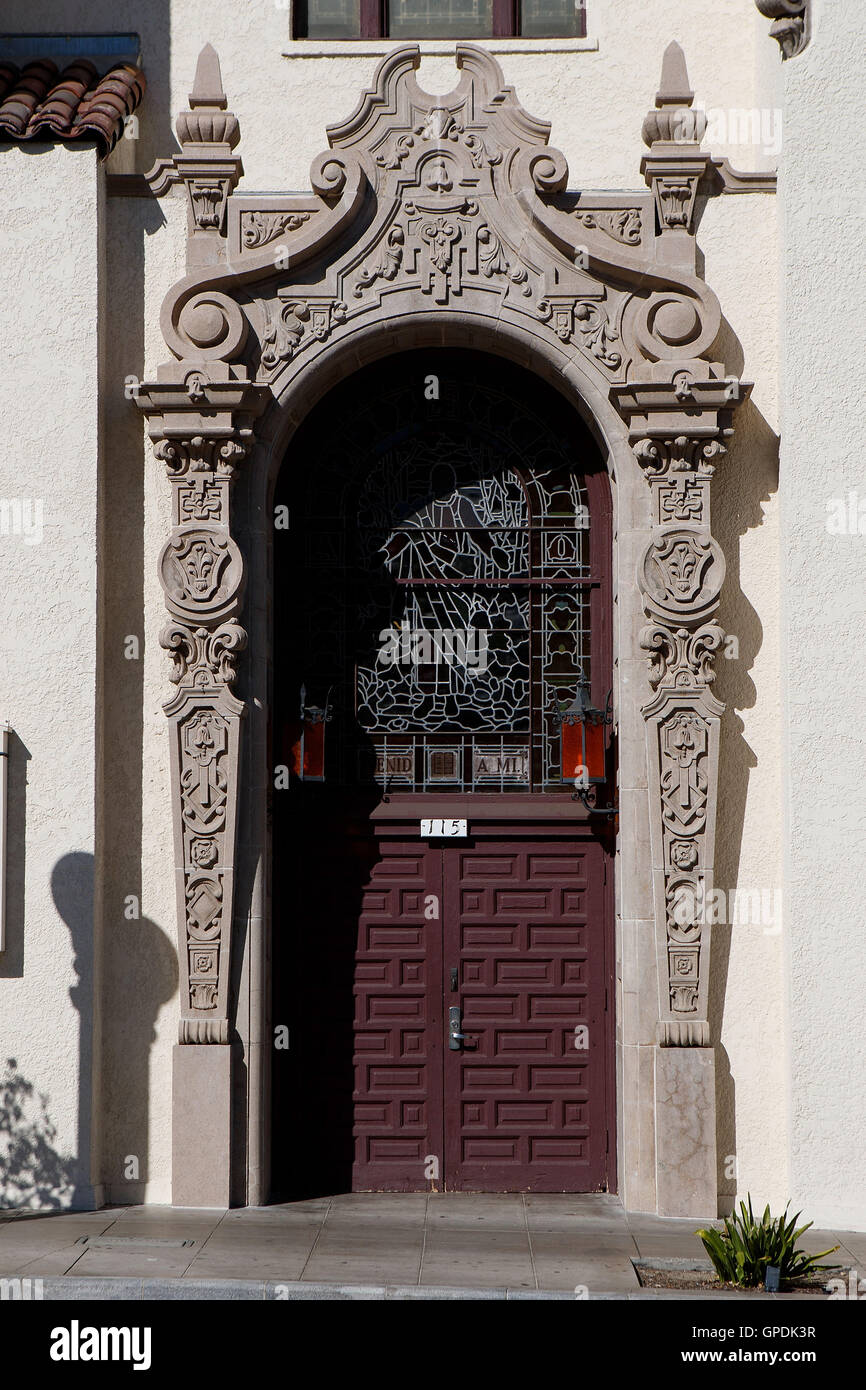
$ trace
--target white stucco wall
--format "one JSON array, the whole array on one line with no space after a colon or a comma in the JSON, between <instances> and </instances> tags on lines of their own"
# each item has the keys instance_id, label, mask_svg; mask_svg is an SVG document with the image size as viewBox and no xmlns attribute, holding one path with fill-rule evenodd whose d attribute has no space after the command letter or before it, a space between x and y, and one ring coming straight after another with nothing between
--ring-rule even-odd
<instances>
[{"instance_id":1,"label":"white stucco wall","mask_svg":"<svg viewBox=\"0 0 866 1390\"><path fill-rule=\"evenodd\" d=\"M163 468L146 445L141 414L132 398L137 380L166 354L159 327L159 309L166 287L184 274L185 202L171 196L158 204L144 199L110 199L107 212L106 322L113 347L105 382L106 471L105 482L107 606L103 650L106 692L104 975L104 1132L102 1166L107 1200L118 1203L171 1201L171 1049L177 1037L178 1012L175 910L167 723L161 706L170 689L158 635L166 617L156 570L156 557L170 529L170 493ZM128 636L139 639L139 659L128 660L125 654ZM138 918L126 919L128 896L137 898Z\"/></svg>"},{"instance_id":2,"label":"white stucco wall","mask_svg":"<svg viewBox=\"0 0 866 1390\"><path fill-rule=\"evenodd\" d=\"M782 466L785 621L785 705L786 865L790 1145L791 1197L820 1223L866 1228L863 1149L866 1132L866 1068L863 1064L863 1038L866 1033L866 940L863 906L863 836L866 825L866 649L861 637L866 600L866 534L827 534L828 502L855 494L866 500L858 372L865 356L863 251L866 185L852 136L862 127L862 57L866 40L866 12L861 8L813 0L813 41L801 56L785 65L788 135L784 168L784 385Z\"/></svg>"},{"instance_id":3,"label":"white stucco wall","mask_svg":"<svg viewBox=\"0 0 866 1390\"><path fill-rule=\"evenodd\" d=\"M99 1100L93 1041L95 951L93 891L96 842L97 530L100 329L98 320L102 202L95 150L32 146L7 149L0 157L0 198L3 208L3 268L0 277L0 327L4 367L0 376L0 424L5 442L0 499L34 504L42 510L41 533L15 534L13 515L0 528L0 591L4 597L0 635L0 716L10 721L7 949L0 957L0 1101L25 1151L10 1177L5 1146L0 1141L0 1204L90 1205L90 1110ZM21 1119L11 1115L2 1064L14 1057L17 1087L32 1086Z\"/></svg>"},{"instance_id":4,"label":"white stucco wall","mask_svg":"<svg viewBox=\"0 0 866 1390\"><path fill-rule=\"evenodd\" d=\"M718 661L714 691L728 706L722 733L715 884L724 894L725 920L713 927L712 997L714 1038L718 1037L717 1074L719 1180L724 1206L750 1192L754 1202L784 1206L787 1199L785 1083L786 1059L781 1026L783 1012L779 624L778 376L775 331L779 314L775 266L778 249L776 198L771 195L730 196L709 201L698 235L708 281L719 294L729 332L725 348L734 369L755 385L749 403L738 411L729 452L719 463L713 485L713 531L725 550L728 569L720 620L729 638L730 657ZM768 1018L776 1020L772 1043L765 1039Z\"/></svg>"},{"instance_id":5,"label":"white stucco wall","mask_svg":"<svg viewBox=\"0 0 866 1390\"><path fill-rule=\"evenodd\" d=\"M142 423L121 393L126 373L151 375L167 355L158 326L159 305L168 286L183 273L185 213L182 201L167 197L157 207L142 200L110 202L108 284L112 384L106 400L106 468L115 460L118 475L106 479L110 550L118 579L106 613L105 670L108 688L123 691L106 721L105 1056L104 1177L112 1200L169 1200L171 1053L178 1009L162 947L175 939L166 724L160 705L169 691L166 660L156 641L164 610L154 564L169 527L169 491L162 468L142 446ZM721 621L740 641L740 656L719 672L717 694L728 703L718 859L720 888L774 889L781 884L779 673L779 538L773 456L777 418L777 208L772 195L712 199L704 212L698 239L730 329L726 347L755 386L752 403L739 415L740 435L716 474L714 527L726 550L732 578ZM134 155L139 172L177 148L170 119L186 106L199 49L209 40L219 51L229 106L240 119L245 192L307 188L310 160L326 145L324 126L352 112L386 45L322 45L319 57L289 39L289 15L270 0L235 0L217 8L207 0L80 0L32 0L6 28L95 32L138 31L148 84ZM640 127L658 86L662 54L672 37L683 43L698 103L727 113L767 109L764 130L772 131L779 51L750 0L650 0L623 13L619 0L589 0L589 39L551 51L542 43L490 44L527 110L552 122L551 142L567 154L571 187L642 189ZM730 1200L735 1188L759 1201L784 1201L788 1194L784 1045L776 1033L768 1044L765 1021L783 1016L782 937L759 924L718 928L713 974L714 1037L718 1037L720 1189ZM738 167L772 168L776 155L759 144L717 137L711 153L728 154ZM446 90L457 76L451 61L429 43L420 76L431 89ZM142 632L144 658L133 674L118 652L123 635ZM128 893L140 893L143 927L136 937L121 914ZM129 1114L130 1086L143 1079L149 1098L145 1113ZM124 1178L124 1159L144 1147L138 1182ZM151 942L161 961L157 984L148 975L146 943ZM737 1178L726 1176L727 1154L737 1156ZM729 133L741 134L742 116L728 119ZM147 1005L135 1015L128 1003L144 996Z\"/></svg>"}]
</instances>

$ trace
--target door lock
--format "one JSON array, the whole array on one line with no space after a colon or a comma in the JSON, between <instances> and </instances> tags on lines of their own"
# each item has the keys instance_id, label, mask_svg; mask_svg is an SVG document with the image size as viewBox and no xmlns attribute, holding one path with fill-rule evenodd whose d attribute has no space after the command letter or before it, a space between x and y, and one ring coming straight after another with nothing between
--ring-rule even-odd
<instances>
[{"instance_id":1,"label":"door lock","mask_svg":"<svg viewBox=\"0 0 866 1390\"><path fill-rule=\"evenodd\" d=\"M459 1006L453 1006L449 1008L449 1049L457 1051L461 1050L466 1037L464 1033L460 1031L462 1022L461 1010Z\"/></svg>"}]
</instances>

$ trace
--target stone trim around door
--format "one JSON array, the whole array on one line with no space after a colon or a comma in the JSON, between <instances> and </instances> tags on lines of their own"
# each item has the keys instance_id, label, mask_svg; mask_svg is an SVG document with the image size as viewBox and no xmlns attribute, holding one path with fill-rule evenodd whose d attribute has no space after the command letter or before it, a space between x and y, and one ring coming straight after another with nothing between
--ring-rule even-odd
<instances>
[{"instance_id":1,"label":"stone trim around door","mask_svg":"<svg viewBox=\"0 0 866 1390\"><path fill-rule=\"evenodd\" d=\"M460 81L449 95L430 97L415 82L420 50L414 44L387 54L351 116L327 129L330 148L313 162L309 195L238 195L237 119L227 111L215 52L203 50L189 107L177 120L183 153L153 170L155 192L184 183L189 207L188 274L167 294L160 323L172 357L138 396L173 483L173 528L159 561L171 621L161 636L174 661L177 692L170 702L182 1017L174 1076L175 1203L202 1205L267 1199L263 1166L268 1027L266 989L269 602L272 487L295 427L331 384L362 364L409 346L463 345L509 357L552 382L588 420L607 458L615 497L615 711L619 741L621 828L617 858L618 1002L619 1190L630 1208L704 1217L716 1214L714 1057L707 1013L709 927L697 918L701 885L711 886L721 706L709 691L722 632L715 620L726 565L710 529L710 485L737 407L750 391L712 357L722 324L718 299L697 274L694 217L698 187L714 177L680 48L669 45L654 109L644 122L646 193L616 195L569 191L566 159L547 145L549 125L525 113L489 51L464 43L455 48ZM237 1113L250 1116L245 1172L231 1176L230 1141ZM239 624L245 570L250 651L241 673L244 702L231 689L246 634ZM694 889L694 916L673 913L685 887ZM246 1071L231 1066L232 1039L245 1050ZM246 833L235 863L235 832L240 806ZM239 521L229 509L235 470Z\"/></svg>"}]
</instances>

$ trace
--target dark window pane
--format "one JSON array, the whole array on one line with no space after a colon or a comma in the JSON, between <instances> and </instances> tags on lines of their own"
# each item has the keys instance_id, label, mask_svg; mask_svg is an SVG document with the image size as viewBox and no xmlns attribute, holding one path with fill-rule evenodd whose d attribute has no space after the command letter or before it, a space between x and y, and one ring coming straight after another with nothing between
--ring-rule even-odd
<instances>
[{"instance_id":1,"label":"dark window pane","mask_svg":"<svg viewBox=\"0 0 866 1390\"><path fill-rule=\"evenodd\" d=\"M585 33L585 0L522 0L521 9L521 35L527 37L582 37Z\"/></svg>"},{"instance_id":2,"label":"dark window pane","mask_svg":"<svg viewBox=\"0 0 866 1390\"><path fill-rule=\"evenodd\" d=\"M389 33L391 37L409 38L424 37L436 38L490 37L493 32L493 0L389 0Z\"/></svg>"},{"instance_id":3,"label":"dark window pane","mask_svg":"<svg viewBox=\"0 0 866 1390\"><path fill-rule=\"evenodd\" d=\"M355 38L360 36L360 0L306 0L306 24L303 29L303 37L323 39Z\"/></svg>"}]
</instances>

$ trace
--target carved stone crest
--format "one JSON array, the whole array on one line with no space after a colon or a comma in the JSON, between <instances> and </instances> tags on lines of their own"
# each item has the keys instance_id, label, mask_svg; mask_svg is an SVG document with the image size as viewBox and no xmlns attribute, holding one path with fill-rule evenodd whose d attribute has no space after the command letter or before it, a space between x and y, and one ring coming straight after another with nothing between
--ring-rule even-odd
<instances>
[{"instance_id":1,"label":"carved stone crest","mask_svg":"<svg viewBox=\"0 0 866 1390\"><path fill-rule=\"evenodd\" d=\"M720 548L710 535L697 528L678 527L657 532L646 548L640 567L640 582L649 608L660 615L673 619L682 614L697 618L712 610L718 599L725 573L724 558Z\"/></svg>"},{"instance_id":2,"label":"carved stone crest","mask_svg":"<svg viewBox=\"0 0 866 1390\"><path fill-rule=\"evenodd\" d=\"M178 527L163 548L158 564L169 609L179 616L195 619L204 617L219 618L227 616L236 604L243 580L243 563L240 550L225 528L187 523Z\"/></svg>"}]
</instances>

